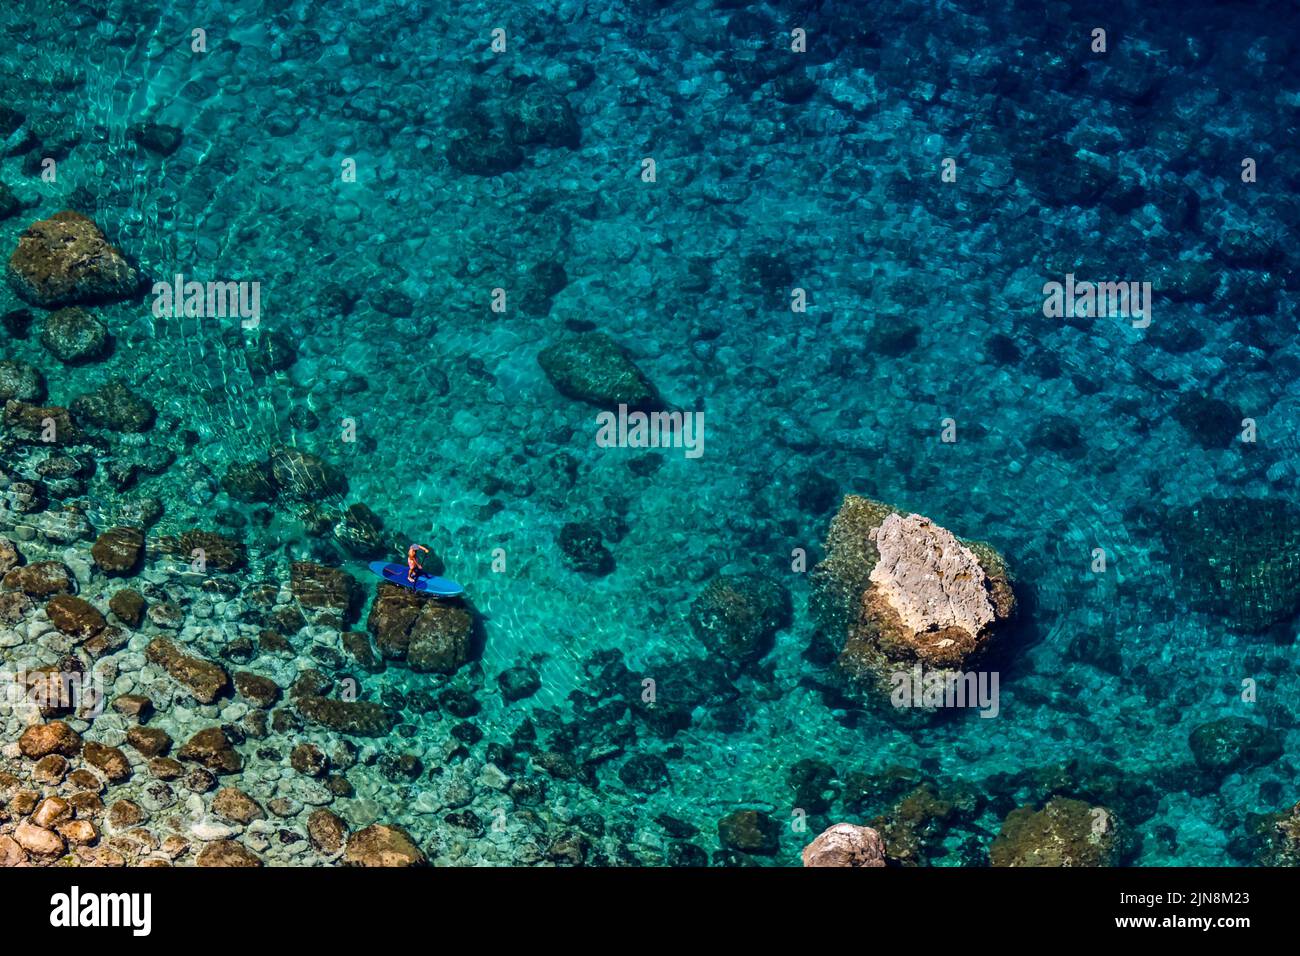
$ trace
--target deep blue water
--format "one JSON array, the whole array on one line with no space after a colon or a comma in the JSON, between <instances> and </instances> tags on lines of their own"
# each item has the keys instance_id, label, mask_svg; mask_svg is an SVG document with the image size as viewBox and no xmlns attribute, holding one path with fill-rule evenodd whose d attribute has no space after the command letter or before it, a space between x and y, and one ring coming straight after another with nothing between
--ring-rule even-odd
<instances>
[{"instance_id":1,"label":"deep blue water","mask_svg":"<svg viewBox=\"0 0 1300 956\"><path fill-rule=\"evenodd\" d=\"M102 796L140 802L158 839L229 837L275 865L329 862L303 838L310 810L326 805L352 828L395 823L436 863L798 864L801 847L832 822L877 823L907 863L982 866L1008 812L1062 795L1110 810L1125 833L1124 864L1245 865L1269 861L1259 818L1296 805L1300 529L1297 301L1297 27L1292 11L1226 4L901 2L447 4L415 0L54 2L0 9L0 245L8 257L29 225L68 208L88 215L140 270L140 295L85 306L109 328L112 349L68 365L42 339L51 311L0 287L2 357L40 370L44 405L62 407L118 378L154 407L157 419L137 433L84 421L85 439L53 449L6 430L0 441L1 527L27 562L61 560L98 610L123 586L185 615L179 628L148 619L112 654L111 696L145 694L177 747L204 726L238 726L243 769L220 779L273 809L253 824L222 822L200 781L159 781L126 736L133 720L114 711L72 724L86 740L123 747L134 771ZM845 493L881 500L999 549L1011 568L1020 609L999 640L999 714L901 723L844 687L806 603L829 523ZM401 561L409 542L428 545L445 575L465 585L476 629L472 656L451 675L357 665L340 635L366 629L376 585L367 560ZM303 673L391 708L391 731L366 738L287 718L257 737L241 694L198 705L144 654L160 633L200 657L275 680L286 714ZM596 331L622 349L664 406L704 417L702 453L601 446L596 416L623 395L593 357L603 396L565 394L538 354ZM751 573L790 596L794 613L758 660L727 662L691 627L691 605L718 576ZM342 627L298 621L254 599L259 583L290 584L289 562L306 558L353 574L365 601ZM307 501L231 494L230 466L264 461L282 444L319 456L341 479ZM152 283L173 278L259 283L259 318L157 315ZM1150 317L1044 315L1044 285L1081 281L1151 283ZM86 650L48 627L39 601L0 630L6 667L58 666ZM214 585L182 570L167 538L195 528L224 533L247 547L247 561ZM124 580L91 566L90 547L106 528L138 521L145 499L156 501L143 565ZM374 555L343 547L333 529L360 502L383 520ZM769 837L756 853L730 844L718 821L753 808ZM1202 726L1243 734L1216 764L1189 744ZM301 774L289 757L304 742L330 756L324 778ZM33 762L8 748L0 765L29 786ZM919 791L946 805L914 822L906 806ZM84 512L86 526L60 534L66 508ZM27 723L6 717L5 744Z\"/></svg>"}]
</instances>

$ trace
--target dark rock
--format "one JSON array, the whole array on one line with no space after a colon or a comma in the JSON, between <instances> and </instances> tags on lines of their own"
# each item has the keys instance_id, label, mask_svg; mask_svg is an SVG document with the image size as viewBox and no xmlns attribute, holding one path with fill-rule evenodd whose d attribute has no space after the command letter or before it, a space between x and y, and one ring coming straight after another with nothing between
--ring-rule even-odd
<instances>
[{"instance_id":1,"label":"dark rock","mask_svg":"<svg viewBox=\"0 0 1300 956\"><path fill-rule=\"evenodd\" d=\"M776 632L791 625L793 611L790 593L784 585L763 575L748 574L717 577L692 602L690 617L691 626L695 636L713 652L733 662L740 663L759 659L771 649Z\"/></svg>"},{"instance_id":2,"label":"dark rock","mask_svg":"<svg viewBox=\"0 0 1300 956\"><path fill-rule=\"evenodd\" d=\"M1277 759L1282 753L1281 741L1276 733L1263 725L1238 717L1227 717L1197 726L1190 735L1189 741L1197 766L1217 781L1236 771L1267 765Z\"/></svg>"},{"instance_id":3,"label":"dark rock","mask_svg":"<svg viewBox=\"0 0 1300 956\"><path fill-rule=\"evenodd\" d=\"M47 317L39 340L44 348L65 364L73 365L88 362L103 356L108 349L109 335L107 327L101 320L77 306L58 310Z\"/></svg>"},{"instance_id":4,"label":"dark rock","mask_svg":"<svg viewBox=\"0 0 1300 956\"><path fill-rule=\"evenodd\" d=\"M243 760L223 728L219 727L210 727L195 734L178 751L177 756L180 760L195 763L216 774L239 773L243 766Z\"/></svg>"},{"instance_id":5,"label":"dark rock","mask_svg":"<svg viewBox=\"0 0 1300 956\"><path fill-rule=\"evenodd\" d=\"M775 854L779 847L780 826L766 813L756 810L740 810L728 815L719 821L718 828L719 839L723 847L749 853L769 855Z\"/></svg>"},{"instance_id":6,"label":"dark rock","mask_svg":"<svg viewBox=\"0 0 1300 956\"><path fill-rule=\"evenodd\" d=\"M622 403L633 409L653 408L659 404L658 392L628 355L624 349L602 332L587 332L563 339L543 349L537 358L547 377L561 394L612 410Z\"/></svg>"},{"instance_id":7,"label":"dark rock","mask_svg":"<svg viewBox=\"0 0 1300 956\"><path fill-rule=\"evenodd\" d=\"M527 666L514 666L498 674L497 681L506 702L514 702L531 696L537 692L541 686L540 676L534 668Z\"/></svg>"},{"instance_id":8,"label":"dark rock","mask_svg":"<svg viewBox=\"0 0 1300 956\"><path fill-rule=\"evenodd\" d=\"M121 379L114 379L92 392L85 394L73 401L69 409L79 422L99 428L117 432L136 433L146 431L153 425L156 414L154 406L136 393Z\"/></svg>"},{"instance_id":9,"label":"dark rock","mask_svg":"<svg viewBox=\"0 0 1300 956\"><path fill-rule=\"evenodd\" d=\"M619 770L619 778L629 790L640 793L655 793L667 786L670 780L668 768L662 759L650 754L638 754L627 760Z\"/></svg>"},{"instance_id":10,"label":"dark rock","mask_svg":"<svg viewBox=\"0 0 1300 956\"><path fill-rule=\"evenodd\" d=\"M98 567L109 575L131 575L137 570L143 560L145 540L143 531L138 528L122 526L109 529L100 535L91 549L92 557Z\"/></svg>"},{"instance_id":11,"label":"dark rock","mask_svg":"<svg viewBox=\"0 0 1300 956\"><path fill-rule=\"evenodd\" d=\"M577 148L580 142L580 129L574 112L565 97L535 85L520 95L510 99L502 112L507 132L512 142L528 145L544 145L554 147Z\"/></svg>"},{"instance_id":12,"label":"dark rock","mask_svg":"<svg viewBox=\"0 0 1300 956\"><path fill-rule=\"evenodd\" d=\"M2 360L0 364L0 403L16 400L20 402L33 403L43 400L46 393L46 386L44 378L38 369L28 363L14 360Z\"/></svg>"},{"instance_id":13,"label":"dark rock","mask_svg":"<svg viewBox=\"0 0 1300 956\"><path fill-rule=\"evenodd\" d=\"M200 703L210 704L223 694L229 685L229 677L223 668L216 664L184 653L177 645L162 637L157 637L146 648L146 658L166 670L170 676L189 690Z\"/></svg>"},{"instance_id":14,"label":"dark rock","mask_svg":"<svg viewBox=\"0 0 1300 956\"><path fill-rule=\"evenodd\" d=\"M614 556L605 546L599 529L593 523L569 522L561 527L557 540L560 549L565 558L565 563L575 571L601 576L606 575L613 571L615 564Z\"/></svg>"}]
</instances>

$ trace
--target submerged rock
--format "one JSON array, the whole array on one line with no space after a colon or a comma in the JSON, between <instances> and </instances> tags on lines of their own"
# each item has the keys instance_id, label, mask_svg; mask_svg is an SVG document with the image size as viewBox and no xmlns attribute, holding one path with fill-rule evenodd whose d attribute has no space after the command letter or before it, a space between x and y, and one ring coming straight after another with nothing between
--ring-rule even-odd
<instances>
[{"instance_id":1,"label":"submerged rock","mask_svg":"<svg viewBox=\"0 0 1300 956\"><path fill-rule=\"evenodd\" d=\"M290 446L278 446L271 451L270 465L272 477L277 487L288 497L301 501L316 501L335 495L347 493L347 478L336 468L315 455Z\"/></svg>"},{"instance_id":2,"label":"submerged rock","mask_svg":"<svg viewBox=\"0 0 1300 956\"><path fill-rule=\"evenodd\" d=\"M2 360L0 364L0 403L16 400L20 402L34 403L44 399L46 392L45 379L37 368L25 362L13 360Z\"/></svg>"},{"instance_id":3,"label":"submerged rock","mask_svg":"<svg viewBox=\"0 0 1300 956\"><path fill-rule=\"evenodd\" d=\"M4 406L3 421L6 433L17 441L28 444L42 444L65 445L79 441L82 433L74 424L68 409L57 406L40 406L10 399Z\"/></svg>"},{"instance_id":4,"label":"submerged rock","mask_svg":"<svg viewBox=\"0 0 1300 956\"><path fill-rule=\"evenodd\" d=\"M563 339L542 350L538 358L539 364L556 389L564 395L612 410L622 403L635 410L657 406L659 401L657 391L623 348L602 332L587 332Z\"/></svg>"},{"instance_id":5,"label":"submerged rock","mask_svg":"<svg viewBox=\"0 0 1300 956\"><path fill-rule=\"evenodd\" d=\"M70 304L120 300L130 297L139 288L139 275L120 250L108 243L104 235L91 219L77 212L63 211L46 220L34 223L20 236L17 247L9 260L7 277L12 288L24 301L47 308Z\"/></svg>"},{"instance_id":6,"label":"submerged rock","mask_svg":"<svg viewBox=\"0 0 1300 956\"><path fill-rule=\"evenodd\" d=\"M61 593L71 594L74 590L73 577L66 565L56 561L39 561L28 565L12 569L3 578L3 587L8 590L20 591L30 597L45 598Z\"/></svg>"},{"instance_id":7,"label":"submerged rock","mask_svg":"<svg viewBox=\"0 0 1300 956\"><path fill-rule=\"evenodd\" d=\"M459 172L481 176L494 176L518 169L523 164L524 154L521 148L504 135L485 128L475 128L452 139L446 148L446 157L449 165Z\"/></svg>"},{"instance_id":8,"label":"submerged rock","mask_svg":"<svg viewBox=\"0 0 1300 956\"><path fill-rule=\"evenodd\" d=\"M51 622L63 633L83 640L94 636L107 626L107 622L103 615L86 600L70 595L62 594L53 596L46 605L46 612Z\"/></svg>"},{"instance_id":9,"label":"submerged rock","mask_svg":"<svg viewBox=\"0 0 1300 956\"><path fill-rule=\"evenodd\" d=\"M207 704L213 703L229 686L229 676L220 665L185 653L175 644L165 638L160 637L154 639L146 648L146 658L164 669L170 676L189 690L198 701Z\"/></svg>"},{"instance_id":10,"label":"submerged rock","mask_svg":"<svg viewBox=\"0 0 1300 956\"><path fill-rule=\"evenodd\" d=\"M604 544L599 528L592 523L582 522L567 522L561 528L557 538L557 543L565 559L565 563L575 571L601 576L611 573L615 566L614 556Z\"/></svg>"},{"instance_id":11,"label":"submerged rock","mask_svg":"<svg viewBox=\"0 0 1300 956\"><path fill-rule=\"evenodd\" d=\"M1012 811L1003 822L1000 833L990 846L990 860L994 867L1102 867L1118 865L1121 846L1115 819L1109 810L1074 799L1056 797L1036 812L1032 807L1022 807Z\"/></svg>"},{"instance_id":12,"label":"submerged rock","mask_svg":"<svg viewBox=\"0 0 1300 956\"><path fill-rule=\"evenodd\" d=\"M73 401L69 409L79 421L95 427L117 432L136 433L146 431L153 425L156 414L154 406L134 391L121 379L114 379L92 392L83 395Z\"/></svg>"},{"instance_id":13,"label":"submerged rock","mask_svg":"<svg viewBox=\"0 0 1300 956\"><path fill-rule=\"evenodd\" d=\"M340 622L350 619L361 597L360 587L355 579L348 572L307 561L291 562L290 571L290 590L301 607L316 612L330 612Z\"/></svg>"},{"instance_id":14,"label":"submerged rock","mask_svg":"<svg viewBox=\"0 0 1300 956\"><path fill-rule=\"evenodd\" d=\"M718 826L719 840L723 847L750 853L769 855L775 854L779 848L780 825L763 811L749 809L734 812L720 820Z\"/></svg>"},{"instance_id":15,"label":"submerged rock","mask_svg":"<svg viewBox=\"0 0 1300 956\"><path fill-rule=\"evenodd\" d=\"M92 557L96 565L108 575L130 575L137 570L143 559L145 548L145 540L143 530L133 527L122 526L108 529L99 536L91 550Z\"/></svg>"},{"instance_id":16,"label":"submerged rock","mask_svg":"<svg viewBox=\"0 0 1300 956\"><path fill-rule=\"evenodd\" d=\"M759 659L771 649L777 631L790 626L793 615L792 600L788 589L779 582L760 574L720 576L708 584L691 604L690 621L694 635L712 651L733 662L740 663Z\"/></svg>"},{"instance_id":17,"label":"submerged rock","mask_svg":"<svg viewBox=\"0 0 1300 956\"><path fill-rule=\"evenodd\" d=\"M1198 767L1217 780L1237 771L1268 764L1282 755L1282 746L1278 735L1267 727L1244 718L1231 716L1196 726L1189 738L1189 744Z\"/></svg>"},{"instance_id":18,"label":"submerged rock","mask_svg":"<svg viewBox=\"0 0 1300 956\"><path fill-rule=\"evenodd\" d=\"M210 727L196 733L176 752L179 760L196 763L215 774L230 774L237 773L243 768L243 760L224 730L220 727Z\"/></svg>"},{"instance_id":19,"label":"submerged rock","mask_svg":"<svg viewBox=\"0 0 1300 956\"><path fill-rule=\"evenodd\" d=\"M228 468L221 482L223 489L234 499L249 503L274 501L277 492L273 479L269 462L252 462L232 463Z\"/></svg>"},{"instance_id":20,"label":"submerged rock","mask_svg":"<svg viewBox=\"0 0 1300 956\"><path fill-rule=\"evenodd\" d=\"M532 86L521 95L512 97L503 108L503 117L508 135L513 142L526 145L544 145L554 147L578 148L581 136L580 129L575 115L566 98L539 86Z\"/></svg>"},{"instance_id":21,"label":"submerged rock","mask_svg":"<svg viewBox=\"0 0 1300 956\"><path fill-rule=\"evenodd\" d=\"M335 537L349 553L356 557L368 560L383 558L391 550L385 539L384 525L382 519L365 504L357 503L346 508L342 519L334 527Z\"/></svg>"},{"instance_id":22,"label":"submerged rock","mask_svg":"<svg viewBox=\"0 0 1300 956\"><path fill-rule=\"evenodd\" d=\"M308 721L347 735L367 737L382 737L391 733L395 720L391 711L383 705L368 701L346 701L307 694L295 698L295 705L300 715Z\"/></svg>"},{"instance_id":23,"label":"submerged rock","mask_svg":"<svg viewBox=\"0 0 1300 956\"><path fill-rule=\"evenodd\" d=\"M1280 500L1237 498L1207 498L1172 515L1163 532L1176 572L1175 582L1183 597L1193 606L1225 618L1233 627L1255 633L1292 619L1300 608L1300 509Z\"/></svg>"},{"instance_id":24,"label":"submerged rock","mask_svg":"<svg viewBox=\"0 0 1300 956\"><path fill-rule=\"evenodd\" d=\"M813 571L811 610L824 634L840 649L838 664L853 682L875 689L888 697L896 674L920 667L924 674L953 674L972 669L987 653L1000 626L1011 617L1016 604L1005 560L989 545L963 540L918 514L905 515L884 504L848 494L831 524L826 543L826 556Z\"/></svg>"},{"instance_id":25,"label":"submerged rock","mask_svg":"<svg viewBox=\"0 0 1300 956\"><path fill-rule=\"evenodd\" d=\"M343 860L346 865L368 867L406 867L423 865L426 861L425 857L404 829L396 826L380 824L373 824L356 833L348 840Z\"/></svg>"},{"instance_id":26,"label":"submerged rock","mask_svg":"<svg viewBox=\"0 0 1300 956\"><path fill-rule=\"evenodd\" d=\"M804 867L886 867L884 844L878 832L872 828L845 823L830 826L802 850L802 859Z\"/></svg>"},{"instance_id":27,"label":"submerged rock","mask_svg":"<svg viewBox=\"0 0 1300 956\"><path fill-rule=\"evenodd\" d=\"M73 365L85 363L103 356L108 351L109 335L107 327L101 320L78 307L61 308L47 317L40 338L41 345L63 363Z\"/></svg>"}]
</instances>

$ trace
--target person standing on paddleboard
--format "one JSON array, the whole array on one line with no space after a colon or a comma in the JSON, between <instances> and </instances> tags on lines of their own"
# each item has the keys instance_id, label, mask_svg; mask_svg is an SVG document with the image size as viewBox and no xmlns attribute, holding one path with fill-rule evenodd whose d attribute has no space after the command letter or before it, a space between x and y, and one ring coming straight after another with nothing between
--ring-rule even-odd
<instances>
[{"instance_id":1,"label":"person standing on paddleboard","mask_svg":"<svg viewBox=\"0 0 1300 956\"><path fill-rule=\"evenodd\" d=\"M408 581L413 584L416 582L418 574L424 573L423 567L416 554L417 550L422 552L429 553L429 549L422 545L413 543L409 546L407 554L408 576Z\"/></svg>"}]
</instances>

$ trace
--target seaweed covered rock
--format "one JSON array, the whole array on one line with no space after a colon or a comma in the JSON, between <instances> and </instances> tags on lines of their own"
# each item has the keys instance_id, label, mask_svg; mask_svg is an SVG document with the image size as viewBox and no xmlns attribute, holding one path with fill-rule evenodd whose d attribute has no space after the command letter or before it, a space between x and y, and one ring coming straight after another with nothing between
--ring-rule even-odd
<instances>
[{"instance_id":1,"label":"seaweed covered rock","mask_svg":"<svg viewBox=\"0 0 1300 956\"><path fill-rule=\"evenodd\" d=\"M118 248L109 244L105 236L91 219L75 211L62 211L46 220L36 222L23 232L8 263L7 277L10 285L19 297L32 304L48 308L71 304L116 301L130 297L139 287L139 274Z\"/></svg>"},{"instance_id":2,"label":"seaweed covered rock","mask_svg":"<svg viewBox=\"0 0 1300 956\"><path fill-rule=\"evenodd\" d=\"M1268 764L1281 755L1282 745L1278 735L1268 727L1240 717L1231 716L1199 725L1190 733L1189 744L1197 766L1216 781L1234 772Z\"/></svg>"},{"instance_id":3,"label":"seaweed covered rock","mask_svg":"<svg viewBox=\"0 0 1300 956\"><path fill-rule=\"evenodd\" d=\"M366 867L401 867L422 866L426 861L425 857L405 830L394 825L374 824L357 832L347 842L343 860L346 865Z\"/></svg>"},{"instance_id":4,"label":"seaweed covered rock","mask_svg":"<svg viewBox=\"0 0 1300 956\"><path fill-rule=\"evenodd\" d=\"M1300 867L1300 802L1285 812L1260 816L1251 822L1257 841L1255 865L1277 867Z\"/></svg>"},{"instance_id":5,"label":"seaweed covered rock","mask_svg":"<svg viewBox=\"0 0 1300 956\"><path fill-rule=\"evenodd\" d=\"M277 487L286 497L301 501L316 501L335 495L347 493L347 481L342 472L319 457L294 447L281 445L272 449L270 457L271 475Z\"/></svg>"},{"instance_id":6,"label":"seaweed covered rock","mask_svg":"<svg viewBox=\"0 0 1300 956\"><path fill-rule=\"evenodd\" d=\"M230 464L221 482L222 488L234 499L250 503L274 501L277 492L273 479L269 462L256 461L254 462L238 462Z\"/></svg>"},{"instance_id":7,"label":"seaweed covered rock","mask_svg":"<svg viewBox=\"0 0 1300 956\"><path fill-rule=\"evenodd\" d=\"M40 406L10 399L4 406L3 422L5 434L21 443L63 445L77 442L81 436L80 430L75 426L68 409L58 406Z\"/></svg>"},{"instance_id":8,"label":"seaweed covered rock","mask_svg":"<svg viewBox=\"0 0 1300 956\"><path fill-rule=\"evenodd\" d=\"M804 867L886 867L884 844L878 832L872 828L846 823L840 823L827 828L802 850L802 859Z\"/></svg>"},{"instance_id":9,"label":"seaweed covered rock","mask_svg":"<svg viewBox=\"0 0 1300 956\"><path fill-rule=\"evenodd\" d=\"M486 127L476 127L455 137L447 144L446 157L449 165L459 172L480 176L495 176L518 169L522 165L524 158L523 150L507 136Z\"/></svg>"},{"instance_id":10,"label":"seaweed covered rock","mask_svg":"<svg viewBox=\"0 0 1300 956\"><path fill-rule=\"evenodd\" d=\"M1058 797L1051 800L1039 811L1025 806L1012 811L1003 822L1000 833L990 846L990 861L995 867L1103 867L1117 865L1123 852L1116 821L1109 810L1074 799Z\"/></svg>"},{"instance_id":11,"label":"seaweed covered rock","mask_svg":"<svg viewBox=\"0 0 1300 956\"><path fill-rule=\"evenodd\" d=\"M62 362L69 365L83 364L101 357L108 351L109 337L107 326L99 319L81 308L70 307L58 310L47 317L40 338L43 347Z\"/></svg>"},{"instance_id":12,"label":"seaweed covered rock","mask_svg":"<svg viewBox=\"0 0 1300 956\"><path fill-rule=\"evenodd\" d=\"M94 636L107 626L107 622L102 613L84 599L70 595L60 594L51 598L45 609L50 622L64 634L84 640Z\"/></svg>"},{"instance_id":13,"label":"seaweed covered rock","mask_svg":"<svg viewBox=\"0 0 1300 956\"><path fill-rule=\"evenodd\" d=\"M345 571L308 561L297 561L290 565L290 590L301 607L317 614L324 614L341 622L350 619L361 597L360 587L355 579Z\"/></svg>"},{"instance_id":14,"label":"seaweed covered rock","mask_svg":"<svg viewBox=\"0 0 1300 956\"><path fill-rule=\"evenodd\" d=\"M243 761L223 727L215 726L198 731L176 752L179 760L196 763L215 774L230 774L237 773L243 768Z\"/></svg>"},{"instance_id":15,"label":"seaweed covered rock","mask_svg":"<svg viewBox=\"0 0 1300 956\"><path fill-rule=\"evenodd\" d=\"M589 522L566 522L561 528L557 536L557 543L567 565L577 572L601 576L611 573L615 566L614 554L605 546L599 527Z\"/></svg>"},{"instance_id":16,"label":"seaweed covered rock","mask_svg":"<svg viewBox=\"0 0 1300 956\"><path fill-rule=\"evenodd\" d=\"M146 431L153 425L156 414L154 406L129 387L121 378L111 380L97 389L81 396L72 402L70 410L78 421L91 426L115 432L136 433Z\"/></svg>"},{"instance_id":17,"label":"seaweed covered rock","mask_svg":"<svg viewBox=\"0 0 1300 956\"><path fill-rule=\"evenodd\" d=\"M203 570L213 569L224 572L231 572L241 567L246 559L246 549L242 543L217 532L194 529L182 533L179 537L160 539L159 545L162 549Z\"/></svg>"},{"instance_id":18,"label":"seaweed covered rock","mask_svg":"<svg viewBox=\"0 0 1300 956\"><path fill-rule=\"evenodd\" d=\"M295 697L295 705L299 714L309 722L346 735L366 737L383 737L391 732L395 722L394 715L386 706L370 701L347 701L308 694Z\"/></svg>"},{"instance_id":19,"label":"seaweed covered rock","mask_svg":"<svg viewBox=\"0 0 1300 956\"><path fill-rule=\"evenodd\" d=\"M5 589L19 591L33 598L46 598L59 593L71 594L74 590L73 577L67 566L58 561L38 561L31 564L15 568L5 574L2 584Z\"/></svg>"},{"instance_id":20,"label":"seaweed covered rock","mask_svg":"<svg viewBox=\"0 0 1300 956\"><path fill-rule=\"evenodd\" d=\"M0 403L16 400L20 402L34 403L44 399L46 392L46 384L43 376L37 368L25 362L14 360L1 360L0 365Z\"/></svg>"},{"instance_id":21,"label":"seaweed covered rock","mask_svg":"<svg viewBox=\"0 0 1300 956\"><path fill-rule=\"evenodd\" d=\"M633 362L625 350L604 333L587 332L565 338L543 349L538 357L539 363L550 381L561 394L608 409L624 404L633 409L651 408L659 403L657 391L644 374Z\"/></svg>"},{"instance_id":22,"label":"seaweed covered rock","mask_svg":"<svg viewBox=\"0 0 1300 956\"><path fill-rule=\"evenodd\" d=\"M161 667L175 680L186 688L201 703L212 703L225 692L229 685L229 676L220 665L185 653L175 643L160 637L154 639L146 648L146 658Z\"/></svg>"},{"instance_id":23,"label":"seaweed covered rock","mask_svg":"<svg viewBox=\"0 0 1300 956\"><path fill-rule=\"evenodd\" d=\"M1221 616L1235 628L1256 633L1292 619L1300 608L1300 510L1285 501L1242 497L1208 498L1177 512L1164 525L1164 535L1176 572L1176 585L1183 598L1196 608Z\"/></svg>"},{"instance_id":24,"label":"seaweed covered rock","mask_svg":"<svg viewBox=\"0 0 1300 956\"><path fill-rule=\"evenodd\" d=\"M503 118L508 135L513 142L526 145L544 145L554 147L577 148L582 136L575 114L565 97L536 84L518 96L512 97L503 108Z\"/></svg>"},{"instance_id":25,"label":"seaweed covered rock","mask_svg":"<svg viewBox=\"0 0 1300 956\"><path fill-rule=\"evenodd\" d=\"M822 633L839 652L838 665L854 684L874 689L887 698L897 674L919 668L927 681L970 670L988 653L1001 625L1010 618L1016 605L1006 562L991 546L962 539L919 514L904 514L885 504L848 494L830 525L824 559L813 570L810 608Z\"/></svg>"},{"instance_id":26,"label":"seaweed covered rock","mask_svg":"<svg viewBox=\"0 0 1300 956\"><path fill-rule=\"evenodd\" d=\"M718 824L719 841L723 847L747 853L766 855L775 854L779 848L780 826L767 812L754 809L742 809L734 812L721 819Z\"/></svg>"},{"instance_id":27,"label":"seaweed covered rock","mask_svg":"<svg viewBox=\"0 0 1300 956\"><path fill-rule=\"evenodd\" d=\"M695 636L713 652L733 662L742 663L760 658L772 648L776 632L791 625L793 612L790 591L781 583L761 574L722 575L709 583L691 604L690 623Z\"/></svg>"},{"instance_id":28,"label":"seaweed covered rock","mask_svg":"<svg viewBox=\"0 0 1300 956\"><path fill-rule=\"evenodd\" d=\"M109 575L130 575L139 567L143 559L145 548L145 538L142 529L126 526L121 526L108 529L99 536L91 550L92 559L99 568Z\"/></svg>"}]
</instances>

